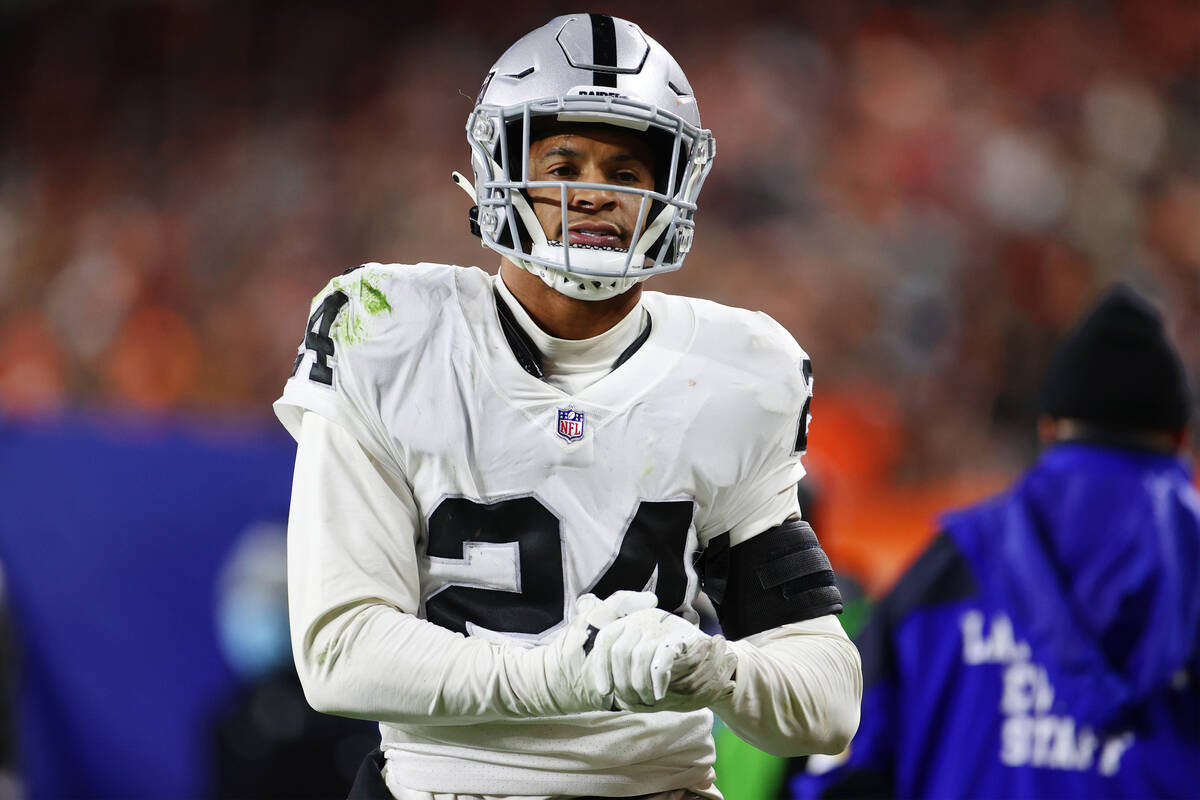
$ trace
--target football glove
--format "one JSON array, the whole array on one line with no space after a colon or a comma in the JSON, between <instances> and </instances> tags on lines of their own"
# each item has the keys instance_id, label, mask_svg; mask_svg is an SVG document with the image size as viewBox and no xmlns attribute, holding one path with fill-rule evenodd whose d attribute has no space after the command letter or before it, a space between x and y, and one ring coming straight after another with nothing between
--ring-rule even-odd
<instances>
[{"instance_id":1,"label":"football glove","mask_svg":"<svg viewBox=\"0 0 1200 800\"><path fill-rule=\"evenodd\" d=\"M628 614L599 628L588 663L588 675L594 693L600 695L611 694L616 708L633 711L690 711L705 707L732 694L736 657L728 648L723 637L710 637L694 625L677 616L656 608L646 608Z\"/></svg>"},{"instance_id":2,"label":"football glove","mask_svg":"<svg viewBox=\"0 0 1200 800\"><path fill-rule=\"evenodd\" d=\"M605 684L589 679L588 665L607 658L606 649L597 650L592 644L598 637L598 632L624 615L648 609L658 601L653 593L618 592L603 602L591 594L582 595L576 602L569 624L544 645L516 651L513 655L520 661L509 673L528 682L528 676L542 677L548 696L547 713L565 714L589 711L610 710L614 707L612 689Z\"/></svg>"},{"instance_id":3,"label":"football glove","mask_svg":"<svg viewBox=\"0 0 1200 800\"><path fill-rule=\"evenodd\" d=\"M711 636L701 633L703 638L686 643L684 652L676 658L671 668L672 676L665 696L652 710L690 711L709 706L732 696L735 686L733 678L737 665L737 657L722 635Z\"/></svg>"}]
</instances>

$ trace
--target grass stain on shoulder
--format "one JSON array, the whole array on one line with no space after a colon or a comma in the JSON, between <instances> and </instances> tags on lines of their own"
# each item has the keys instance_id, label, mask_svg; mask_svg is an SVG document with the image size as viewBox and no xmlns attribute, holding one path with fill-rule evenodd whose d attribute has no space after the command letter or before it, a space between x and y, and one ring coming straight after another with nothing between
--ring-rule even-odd
<instances>
[{"instance_id":1,"label":"grass stain on shoulder","mask_svg":"<svg viewBox=\"0 0 1200 800\"><path fill-rule=\"evenodd\" d=\"M385 312L391 313L393 309L383 291L370 279L376 276L363 276L360 280L360 302L367 313L374 316Z\"/></svg>"},{"instance_id":2,"label":"grass stain on shoulder","mask_svg":"<svg viewBox=\"0 0 1200 800\"><path fill-rule=\"evenodd\" d=\"M349 344L357 344L366 340L366 332L362 319L348 307L343 313L338 316L331 330L330 335L334 340Z\"/></svg>"},{"instance_id":3,"label":"grass stain on shoulder","mask_svg":"<svg viewBox=\"0 0 1200 800\"><path fill-rule=\"evenodd\" d=\"M382 276L356 273L335 277L313 300L313 311L330 292L341 291L352 297L357 296L357 303L351 302L341 309L330 329L330 337L337 341L349 344L363 343L368 337L367 327L363 316L358 312L358 308L368 316L375 316L385 313L391 314L393 309L385 294L377 284Z\"/></svg>"}]
</instances>

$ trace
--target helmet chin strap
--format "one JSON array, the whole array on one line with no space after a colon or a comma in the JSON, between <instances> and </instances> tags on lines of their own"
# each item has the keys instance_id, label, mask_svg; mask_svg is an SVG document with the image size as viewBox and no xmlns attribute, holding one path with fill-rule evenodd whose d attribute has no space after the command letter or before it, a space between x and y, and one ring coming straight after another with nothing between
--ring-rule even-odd
<instances>
[{"instance_id":1,"label":"helmet chin strap","mask_svg":"<svg viewBox=\"0 0 1200 800\"><path fill-rule=\"evenodd\" d=\"M563 270L521 258L518 253L505 253L506 257L525 270L539 277L551 288L570 297L587 300L601 300L621 293L634 283L636 279L611 279L603 280L570 274ZM535 214L521 192L512 192L512 204L532 238L531 255L550 261L558 261L562 256L562 244L550 245ZM581 266L610 267L610 261L596 258L611 255L603 252L579 249L579 256L584 257ZM455 170L452 174L453 181L478 205L478 194L473 182ZM624 265L624 253L618 256L620 264ZM499 173L499 166L492 161L493 169Z\"/></svg>"},{"instance_id":2,"label":"helmet chin strap","mask_svg":"<svg viewBox=\"0 0 1200 800\"><path fill-rule=\"evenodd\" d=\"M546 236L534 212L520 191L510 190L512 205L521 219L531 239L534 246L547 244ZM453 181L478 205L479 203L477 190L471 181L459 172L455 171L451 173ZM499 165L493 159L490 164L494 170L493 174L503 174Z\"/></svg>"},{"instance_id":3,"label":"helmet chin strap","mask_svg":"<svg viewBox=\"0 0 1200 800\"><path fill-rule=\"evenodd\" d=\"M473 203L477 204L478 202L476 191L472 182L463 175L456 171L452 171L452 179L471 199Z\"/></svg>"},{"instance_id":4,"label":"helmet chin strap","mask_svg":"<svg viewBox=\"0 0 1200 800\"><path fill-rule=\"evenodd\" d=\"M638 240L633 250L633 258L631 264L645 257L645 254L666 228L676 212L672 206L666 205ZM699 169L693 169L683 193L683 197L690 197L701 177L703 171Z\"/></svg>"}]
</instances>

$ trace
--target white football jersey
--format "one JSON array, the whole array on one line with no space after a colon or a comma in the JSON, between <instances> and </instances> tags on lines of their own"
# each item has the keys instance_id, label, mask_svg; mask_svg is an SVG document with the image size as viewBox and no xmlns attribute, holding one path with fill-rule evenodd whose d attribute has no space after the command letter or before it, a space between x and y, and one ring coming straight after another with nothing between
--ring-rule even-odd
<instances>
[{"instance_id":1,"label":"white football jersey","mask_svg":"<svg viewBox=\"0 0 1200 800\"><path fill-rule=\"evenodd\" d=\"M403 610L465 635L532 645L563 627L577 596L590 591L604 597L619 589L655 591L661 606L694 621L699 582L693 561L711 538L729 531L733 545L779 523L796 508L795 485L804 473L800 458L806 441L811 375L805 355L786 331L766 315L695 299L645 291L642 301L652 324L644 343L612 372L576 394L566 394L524 370L502 328L491 277L477 269L428 264L410 266L367 264L334 280L314 302L306 336L276 412L294 436L307 409L347 429L376 460L409 482L418 511L414 532L398 536L391 558L416 560L420 578L420 606ZM712 714L705 710L689 713L597 713L463 725L380 725L389 765L422 789L450 771L471 791L519 794L624 793L706 785L713 779Z\"/></svg>"}]
</instances>

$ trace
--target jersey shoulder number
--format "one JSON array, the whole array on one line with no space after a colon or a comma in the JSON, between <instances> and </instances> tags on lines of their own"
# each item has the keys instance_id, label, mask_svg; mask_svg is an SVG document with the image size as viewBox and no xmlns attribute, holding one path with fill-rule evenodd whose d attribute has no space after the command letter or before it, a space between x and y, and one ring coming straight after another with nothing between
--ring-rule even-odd
<instances>
[{"instance_id":1,"label":"jersey shoulder number","mask_svg":"<svg viewBox=\"0 0 1200 800\"><path fill-rule=\"evenodd\" d=\"M412 351L419 349L435 333L431 320L438 303L445 304L453 269L440 265L387 265L368 263L350 269L331 280L312 301L305 328L282 395L275 405L276 414L294 436L298 435L300 419L305 411L314 411L348 428L364 443L379 431L377 399L380 388L400 380L396 375ZM386 452L382 443L377 445L374 452Z\"/></svg>"},{"instance_id":2,"label":"jersey shoulder number","mask_svg":"<svg viewBox=\"0 0 1200 800\"><path fill-rule=\"evenodd\" d=\"M387 372L386 362L394 362L423 337L437 334L429 322L450 298L453 268L442 265L387 265L368 263L347 270L327 284L313 300L304 336L292 367L292 375L329 388L336 383L337 361L352 350L371 351L380 358L356 357L356 368L370 372L374 360Z\"/></svg>"},{"instance_id":3,"label":"jersey shoulder number","mask_svg":"<svg viewBox=\"0 0 1200 800\"><path fill-rule=\"evenodd\" d=\"M366 264L348 269L330 282L313 300L303 339L292 367L292 378L300 374L315 383L331 387L335 381L332 360L336 357L339 346L351 345L364 341L369 333L369 328L376 318L390 316L395 310L389 297L391 286L389 270L377 264ZM299 372L308 354L312 355L311 364L305 373Z\"/></svg>"}]
</instances>

